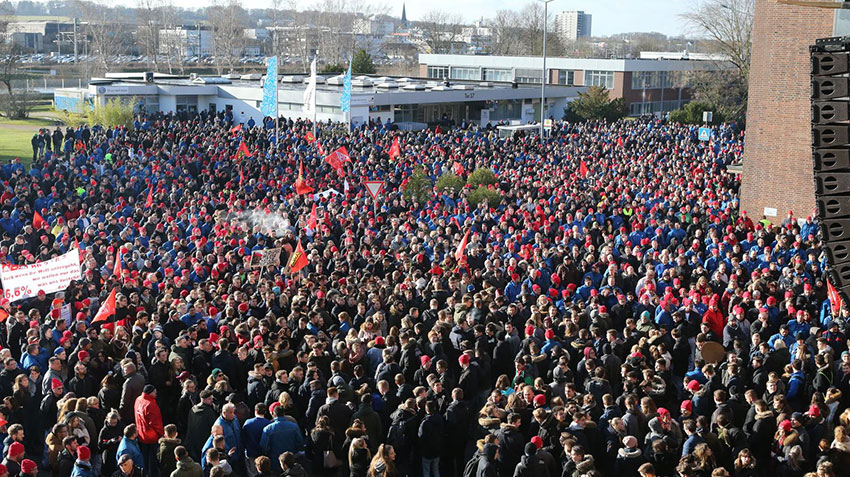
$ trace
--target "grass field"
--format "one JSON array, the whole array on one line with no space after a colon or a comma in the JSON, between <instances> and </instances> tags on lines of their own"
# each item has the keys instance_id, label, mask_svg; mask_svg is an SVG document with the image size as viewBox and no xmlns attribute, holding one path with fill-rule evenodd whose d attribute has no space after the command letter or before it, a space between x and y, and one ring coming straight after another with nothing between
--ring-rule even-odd
<instances>
[{"instance_id":1,"label":"grass field","mask_svg":"<svg viewBox=\"0 0 850 477\"><path fill-rule=\"evenodd\" d=\"M31 137L40 128L52 128L59 124L57 120L59 116L51 106L40 106L33 109L30 118L23 120L10 120L5 117L0 117L0 163L19 157L24 163L30 164L32 157Z\"/></svg>"}]
</instances>

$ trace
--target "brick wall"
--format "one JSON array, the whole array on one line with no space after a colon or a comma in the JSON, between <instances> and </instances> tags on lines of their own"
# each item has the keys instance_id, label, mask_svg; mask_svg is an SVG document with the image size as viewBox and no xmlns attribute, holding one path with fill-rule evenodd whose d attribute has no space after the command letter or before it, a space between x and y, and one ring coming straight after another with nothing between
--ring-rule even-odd
<instances>
[{"instance_id":1,"label":"brick wall","mask_svg":"<svg viewBox=\"0 0 850 477\"><path fill-rule=\"evenodd\" d=\"M814 8L781 5L768 0L756 0L747 117L747 134L744 156L742 192L742 208L755 220L763 217L765 208L777 209L777 217L766 216L771 221L781 221L789 210L794 210L795 216L804 217L812 213L814 206L814 195L811 138L811 117L810 56L808 48L818 38L832 36L834 11Z\"/></svg>"}]
</instances>

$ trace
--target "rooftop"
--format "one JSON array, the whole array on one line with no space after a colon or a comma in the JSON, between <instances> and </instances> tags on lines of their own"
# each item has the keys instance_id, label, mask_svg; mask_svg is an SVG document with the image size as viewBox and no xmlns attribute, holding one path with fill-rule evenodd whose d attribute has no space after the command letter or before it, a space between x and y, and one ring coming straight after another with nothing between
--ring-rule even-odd
<instances>
[{"instance_id":1,"label":"rooftop","mask_svg":"<svg viewBox=\"0 0 850 477\"><path fill-rule=\"evenodd\" d=\"M508 82L497 82L450 80L448 84L441 80L395 76L360 75L352 77L352 93L384 93L426 91L464 91L506 89L528 89L539 91L540 86L533 84L513 84ZM264 80L264 75L257 74L212 76L182 76L154 73L154 86L191 86L228 85L261 88ZM102 86L152 86L145 82L143 72L131 72L129 73L108 73L102 78L92 78L88 84ZM342 91L344 75L340 74L317 75L317 90L333 92ZM302 90L309 78L308 74L279 75L278 86L280 90ZM546 88L567 87L560 85L550 85Z\"/></svg>"}]
</instances>

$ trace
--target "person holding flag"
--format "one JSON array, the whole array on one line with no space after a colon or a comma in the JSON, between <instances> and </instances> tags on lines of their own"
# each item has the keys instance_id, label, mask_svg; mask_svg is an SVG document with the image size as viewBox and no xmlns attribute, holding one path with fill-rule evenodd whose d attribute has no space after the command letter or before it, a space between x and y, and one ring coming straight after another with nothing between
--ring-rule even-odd
<instances>
[{"instance_id":1,"label":"person holding flag","mask_svg":"<svg viewBox=\"0 0 850 477\"><path fill-rule=\"evenodd\" d=\"M291 273L295 274L301 270L309 264L308 258L302 247L300 239L298 241L297 246L290 259L288 263L288 267Z\"/></svg>"},{"instance_id":2,"label":"person holding flag","mask_svg":"<svg viewBox=\"0 0 850 477\"><path fill-rule=\"evenodd\" d=\"M299 159L299 166L298 175L295 182L295 190L298 195L302 195L310 193L314 191L314 189L308 185L306 183L304 179L303 167L303 163Z\"/></svg>"}]
</instances>

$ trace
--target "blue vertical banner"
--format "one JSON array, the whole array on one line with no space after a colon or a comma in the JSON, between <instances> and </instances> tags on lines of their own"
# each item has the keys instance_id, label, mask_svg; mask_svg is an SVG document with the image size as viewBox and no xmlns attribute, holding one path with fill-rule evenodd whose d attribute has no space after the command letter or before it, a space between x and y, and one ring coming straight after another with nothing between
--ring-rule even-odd
<instances>
[{"instance_id":1,"label":"blue vertical banner","mask_svg":"<svg viewBox=\"0 0 850 477\"><path fill-rule=\"evenodd\" d=\"M277 56L268 59L268 64L265 82L263 88L263 98L261 106L261 113L267 117L277 117L277 87L278 67Z\"/></svg>"},{"instance_id":2,"label":"blue vertical banner","mask_svg":"<svg viewBox=\"0 0 850 477\"><path fill-rule=\"evenodd\" d=\"M351 80L352 66L350 60L347 72L344 77L342 94L341 97L341 108L342 112L346 112L350 111L351 95Z\"/></svg>"}]
</instances>

